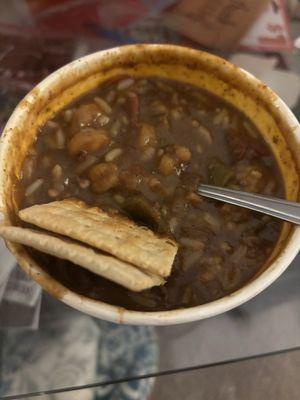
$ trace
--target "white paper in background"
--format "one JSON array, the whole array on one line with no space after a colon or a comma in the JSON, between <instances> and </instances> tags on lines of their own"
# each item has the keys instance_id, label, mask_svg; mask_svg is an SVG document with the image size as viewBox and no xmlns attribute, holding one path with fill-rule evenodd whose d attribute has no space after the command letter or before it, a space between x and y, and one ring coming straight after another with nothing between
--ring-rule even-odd
<instances>
[{"instance_id":1,"label":"white paper in background","mask_svg":"<svg viewBox=\"0 0 300 400\"><path fill-rule=\"evenodd\" d=\"M288 19L286 14L284 0L271 0L267 8L259 17L241 40L240 43L240 47L249 49L267 51L292 50L292 42L289 29Z\"/></svg>"},{"instance_id":2,"label":"white paper in background","mask_svg":"<svg viewBox=\"0 0 300 400\"><path fill-rule=\"evenodd\" d=\"M0 304L11 272L13 268L16 264L16 261L12 254L9 252L5 245L4 241L0 238Z\"/></svg>"},{"instance_id":3,"label":"white paper in background","mask_svg":"<svg viewBox=\"0 0 300 400\"><path fill-rule=\"evenodd\" d=\"M40 295L35 303L32 307L18 303L10 302L6 301L2 301L0 308L0 328L2 332L10 332L14 330L23 328L27 330L34 331L39 328L40 311L41 305L41 300L42 296Z\"/></svg>"},{"instance_id":4,"label":"white paper in background","mask_svg":"<svg viewBox=\"0 0 300 400\"><path fill-rule=\"evenodd\" d=\"M275 93L279 95L288 106L292 108L296 105L300 94L300 75L290 71L280 70L274 68L277 63L276 57L267 57L255 55L251 55L242 53L237 53L229 60L233 63L251 73L271 88Z\"/></svg>"},{"instance_id":5,"label":"white paper in background","mask_svg":"<svg viewBox=\"0 0 300 400\"><path fill-rule=\"evenodd\" d=\"M2 299L10 303L19 304L23 306L33 307L37 302L40 296L41 292L41 287L24 273L19 267L16 267L11 274L6 287L5 292Z\"/></svg>"},{"instance_id":6,"label":"white paper in background","mask_svg":"<svg viewBox=\"0 0 300 400\"><path fill-rule=\"evenodd\" d=\"M1 292L0 313L0 329L7 329L24 327L24 328L32 330L38 329L39 323L41 300L41 287L36 283L21 270L19 266L15 264L15 259L8 253L13 262L10 266L10 270L8 276L3 281L3 288Z\"/></svg>"}]
</instances>

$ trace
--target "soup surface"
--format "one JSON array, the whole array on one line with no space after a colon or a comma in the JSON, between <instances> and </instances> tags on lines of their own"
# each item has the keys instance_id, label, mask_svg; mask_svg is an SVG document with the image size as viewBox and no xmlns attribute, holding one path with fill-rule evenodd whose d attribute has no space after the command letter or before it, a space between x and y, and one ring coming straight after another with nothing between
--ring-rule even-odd
<instances>
[{"instance_id":1,"label":"soup surface","mask_svg":"<svg viewBox=\"0 0 300 400\"><path fill-rule=\"evenodd\" d=\"M238 289L256 274L270 254L278 238L281 226L279 220L199 196L194 192L200 183L208 183L253 192L283 196L282 180L273 155L254 125L239 111L215 96L188 84L154 77L137 78L120 76L104 83L57 114L42 127L23 165L19 196L21 208L75 196L89 204L122 213L157 232L170 236L178 242L179 248L172 272L165 285L138 293L134 293L70 263L36 252L32 253L50 274L70 288L89 297L134 310L166 310L193 306L212 301Z\"/></svg>"}]
</instances>

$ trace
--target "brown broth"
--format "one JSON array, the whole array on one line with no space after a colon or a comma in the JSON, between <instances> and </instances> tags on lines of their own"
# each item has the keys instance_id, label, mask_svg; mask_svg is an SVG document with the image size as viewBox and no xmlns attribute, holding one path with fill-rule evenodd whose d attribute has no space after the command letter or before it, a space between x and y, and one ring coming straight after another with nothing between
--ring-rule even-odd
<instances>
[{"instance_id":1,"label":"brown broth","mask_svg":"<svg viewBox=\"0 0 300 400\"><path fill-rule=\"evenodd\" d=\"M273 155L254 125L239 111L215 96L193 86L175 81L152 77L138 78L122 77L102 84L94 91L82 97L59 113L41 128L36 141L23 165L23 174L19 189L22 208L74 196L89 204L116 210L160 233L167 234L179 243L179 249L172 272L165 285L138 293L134 293L70 263L31 250L34 257L48 272L67 287L85 296L130 309L152 311L194 306L215 300L240 288L258 272L272 251L279 235L281 224L278 220L240 208L194 195L198 183L209 183L254 192L283 197L283 182Z\"/></svg>"}]
</instances>

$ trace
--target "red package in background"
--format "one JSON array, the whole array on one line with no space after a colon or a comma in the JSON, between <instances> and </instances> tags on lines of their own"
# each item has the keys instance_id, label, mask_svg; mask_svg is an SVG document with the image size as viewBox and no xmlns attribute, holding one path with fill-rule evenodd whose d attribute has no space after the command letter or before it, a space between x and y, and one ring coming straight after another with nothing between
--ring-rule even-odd
<instances>
[{"instance_id":1,"label":"red package in background","mask_svg":"<svg viewBox=\"0 0 300 400\"><path fill-rule=\"evenodd\" d=\"M176 0L127 0L121 1L109 0L13 0L8 3L0 3L0 127L3 125L15 104L37 83L56 69L76 58L92 52L122 44L153 41L158 42L179 41L179 35L167 32L159 23L159 13L168 6L174 4Z\"/></svg>"},{"instance_id":2,"label":"red package in background","mask_svg":"<svg viewBox=\"0 0 300 400\"><path fill-rule=\"evenodd\" d=\"M152 1L132 0L126 0L122 1L114 0L84 0L80 1L68 0L43 0L39 1L35 0L26 0L30 11L39 28L45 32L50 31L58 31L70 35L77 35L81 34L90 35L98 35L100 29L104 30L110 30L121 31L130 27L147 17L156 15L167 7L175 3L175 0L156 0Z\"/></svg>"},{"instance_id":3,"label":"red package in background","mask_svg":"<svg viewBox=\"0 0 300 400\"><path fill-rule=\"evenodd\" d=\"M176 31L198 43L208 47L223 50L230 50L237 46L241 38L251 26L252 24L268 5L269 0L218 0L218 2L214 2L210 0L181 0L173 9L170 13L165 14L165 24L171 29Z\"/></svg>"},{"instance_id":4,"label":"red package in background","mask_svg":"<svg viewBox=\"0 0 300 400\"><path fill-rule=\"evenodd\" d=\"M221 0L216 4L207 0L60 0L12 0L8 2L0 2L0 119L3 108L7 116L12 105L22 97L37 83L53 71L72 60L92 52L124 44L137 43L171 43L185 45L197 48L216 48L222 50L237 45L242 34L251 21L258 17L268 0ZM243 45L251 45L245 35ZM271 4L281 2L281 0L273 0ZM253 30L250 30L252 37L247 37L253 41ZM184 24L177 23L184 20ZM205 14L200 10L206 10Z\"/></svg>"},{"instance_id":5,"label":"red package in background","mask_svg":"<svg viewBox=\"0 0 300 400\"><path fill-rule=\"evenodd\" d=\"M22 82L16 82L16 86L22 87L26 90L46 75L79 55L83 55L89 52L126 43L136 43L141 38L146 41L153 39L153 35L150 31L155 32L155 38L159 41L167 41L163 33L159 38L157 25L154 21L158 12L174 2L174 0L156 0L152 1L132 0L117 1L113 0L20 0L11 3L10 16L7 12L8 6L0 6L0 83L2 78L22 79ZM5 11L8 16L1 20L1 14ZM13 84L10 82L3 82L4 86ZM147 18L152 19L152 22L146 22Z\"/></svg>"},{"instance_id":6,"label":"red package in background","mask_svg":"<svg viewBox=\"0 0 300 400\"><path fill-rule=\"evenodd\" d=\"M286 10L286 5L284 0L272 0L266 9L254 23L240 42L240 46L245 49L260 51L275 51L290 50L293 48L293 44L290 33L289 25L289 21Z\"/></svg>"}]
</instances>

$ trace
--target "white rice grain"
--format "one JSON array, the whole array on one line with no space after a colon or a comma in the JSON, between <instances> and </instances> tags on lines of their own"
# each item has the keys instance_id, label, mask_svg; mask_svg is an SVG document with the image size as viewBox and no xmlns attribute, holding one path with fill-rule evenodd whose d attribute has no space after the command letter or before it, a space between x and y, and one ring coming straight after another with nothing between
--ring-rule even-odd
<instances>
[{"instance_id":1,"label":"white rice grain","mask_svg":"<svg viewBox=\"0 0 300 400\"><path fill-rule=\"evenodd\" d=\"M116 121L115 120L111 126L110 131L113 137L119 136L117 135L119 134L121 127L121 122L118 118Z\"/></svg>"},{"instance_id":2,"label":"white rice grain","mask_svg":"<svg viewBox=\"0 0 300 400\"><path fill-rule=\"evenodd\" d=\"M57 122L50 120L49 119L46 123L47 124L45 125L51 129L55 129L59 128L59 124Z\"/></svg>"},{"instance_id":3,"label":"white rice grain","mask_svg":"<svg viewBox=\"0 0 300 400\"><path fill-rule=\"evenodd\" d=\"M200 240L195 239L186 237L183 237L179 239L180 244L186 247L188 247L197 250L203 250L204 248L204 243Z\"/></svg>"},{"instance_id":4,"label":"white rice grain","mask_svg":"<svg viewBox=\"0 0 300 400\"><path fill-rule=\"evenodd\" d=\"M99 97L95 97L94 100L97 105L101 108L103 112L107 114L111 114L112 110L111 106L103 99Z\"/></svg>"},{"instance_id":5,"label":"white rice grain","mask_svg":"<svg viewBox=\"0 0 300 400\"><path fill-rule=\"evenodd\" d=\"M69 123L71 121L73 114L73 110L71 109L67 110L64 113L64 118L65 122Z\"/></svg>"},{"instance_id":6,"label":"white rice grain","mask_svg":"<svg viewBox=\"0 0 300 400\"><path fill-rule=\"evenodd\" d=\"M25 194L26 198L27 197L31 195L37 190L41 187L44 182L44 180L40 178L31 183L26 189Z\"/></svg>"},{"instance_id":7,"label":"white rice grain","mask_svg":"<svg viewBox=\"0 0 300 400\"><path fill-rule=\"evenodd\" d=\"M56 164L53 168L51 172L53 177L57 180L61 178L62 176L62 167L58 164Z\"/></svg>"},{"instance_id":8,"label":"white rice grain","mask_svg":"<svg viewBox=\"0 0 300 400\"><path fill-rule=\"evenodd\" d=\"M126 78L126 79L120 81L117 86L117 90L125 90L132 86L134 83L134 79L130 78Z\"/></svg>"},{"instance_id":9,"label":"white rice grain","mask_svg":"<svg viewBox=\"0 0 300 400\"><path fill-rule=\"evenodd\" d=\"M92 155L88 155L85 160L79 164L78 165L76 168L75 172L79 175L86 171L89 167L90 167L98 160L97 157L96 157Z\"/></svg>"},{"instance_id":10,"label":"white rice grain","mask_svg":"<svg viewBox=\"0 0 300 400\"><path fill-rule=\"evenodd\" d=\"M61 128L59 128L56 132L56 140L57 148L59 149L63 149L65 148L65 144L66 138L65 140L65 135Z\"/></svg>"},{"instance_id":11,"label":"white rice grain","mask_svg":"<svg viewBox=\"0 0 300 400\"><path fill-rule=\"evenodd\" d=\"M209 144L213 143L212 142L212 139L210 131L205 127L205 126L201 125L197 128L203 139Z\"/></svg>"},{"instance_id":12,"label":"white rice grain","mask_svg":"<svg viewBox=\"0 0 300 400\"><path fill-rule=\"evenodd\" d=\"M115 148L108 152L105 156L105 161L107 162L111 162L117 158L122 154L122 149L120 148Z\"/></svg>"}]
</instances>

